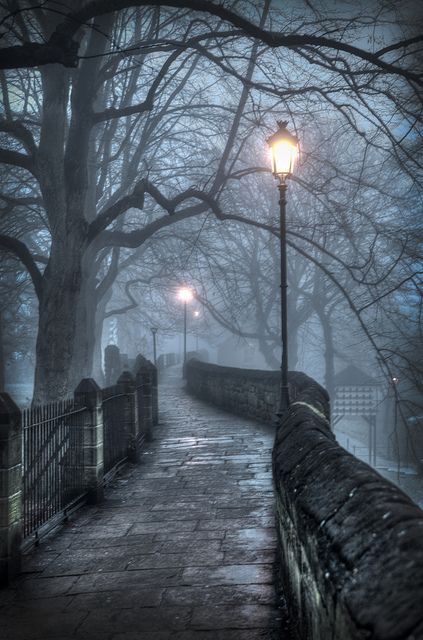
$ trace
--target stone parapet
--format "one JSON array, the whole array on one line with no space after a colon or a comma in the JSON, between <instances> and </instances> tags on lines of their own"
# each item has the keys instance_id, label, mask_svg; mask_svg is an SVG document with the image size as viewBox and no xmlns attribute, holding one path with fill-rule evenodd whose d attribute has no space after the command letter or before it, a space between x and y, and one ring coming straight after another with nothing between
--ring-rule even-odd
<instances>
[{"instance_id":1,"label":"stone parapet","mask_svg":"<svg viewBox=\"0 0 423 640\"><path fill-rule=\"evenodd\" d=\"M280 391L280 376L277 372L267 371L262 372L228 367L223 367L192 359L186 363L186 380L188 390L204 400L210 402L235 413L258 419L271 424L275 419L275 408Z\"/></svg>"},{"instance_id":2,"label":"stone parapet","mask_svg":"<svg viewBox=\"0 0 423 640\"><path fill-rule=\"evenodd\" d=\"M187 389L203 399L235 413L257 419L266 423L273 424L276 419L280 394L280 372L276 371L251 370L238 368L224 367L197 360L191 359L186 363ZM314 381L303 373L297 372L289 372L289 380L290 396L294 401L298 394L305 391Z\"/></svg>"}]
</instances>

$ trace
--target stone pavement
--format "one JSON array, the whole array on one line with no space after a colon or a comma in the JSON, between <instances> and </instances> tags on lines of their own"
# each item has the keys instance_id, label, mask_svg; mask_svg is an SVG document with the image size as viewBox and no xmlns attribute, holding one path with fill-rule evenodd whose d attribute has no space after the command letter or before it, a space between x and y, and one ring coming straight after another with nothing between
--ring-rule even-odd
<instances>
[{"instance_id":1,"label":"stone pavement","mask_svg":"<svg viewBox=\"0 0 423 640\"><path fill-rule=\"evenodd\" d=\"M155 428L154 440L145 448L141 464L128 466L113 483L101 505L81 509L73 520L47 539L25 559L23 575L7 589L0 592L0 639L5 640L226 640L290 639L288 624L274 594L275 538L271 473L271 450L274 434L271 428L217 410L189 397L181 388L181 381L170 378L159 387L161 413L160 425Z\"/></svg>"}]
</instances>

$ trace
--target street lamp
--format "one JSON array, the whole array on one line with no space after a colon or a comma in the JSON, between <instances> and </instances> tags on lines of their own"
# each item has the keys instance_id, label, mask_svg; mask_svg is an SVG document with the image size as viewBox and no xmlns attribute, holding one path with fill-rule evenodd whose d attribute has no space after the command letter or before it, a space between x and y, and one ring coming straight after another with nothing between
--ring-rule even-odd
<instances>
[{"instance_id":1,"label":"street lamp","mask_svg":"<svg viewBox=\"0 0 423 640\"><path fill-rule=\"evenodd\" d=\"M156 336L158 329L155 327L151 327L151 330L153 338L153 357L154 365L157 366L157 361L156 342Z\"/></svg>"},{"instance_id":2,"label":"street lamp","mask_svg":"<svg viewBox=\"0 0 423 640\"><path fill-rule=\"evenodd\" d=\"M198 352L199 340L198 332L198 328L196 325L196 352ZM200 316L200 312L199 310L195 310L193 314L194 318L198 319Z\"/></svg>"},{"instance_id":3,"label":"street lamp","mask_svg":"<svg viewBox=\"0 0 423 640\"><path fill-rule=\"evenodd\" d=\"M280 404L280 413L289 406L288 369L288 344L287 321L287 271L286 248L286 202L287 178L291 176L298 156L298 138L290 133L286 128L287 122L278 122L279 130L267 139L271 151L272 173L279 181L278 187L280 196L279 202L280 206L280 258L281 318L281 338L282 348L281 371Z\"/></svg>"},{"instance_id":4,"label":"street lamp","mask_svg":"<svg viewBox=\"0 0 423 640\"><path fill-rule=\"evenodd\" d=\"M191 289L187 287L182 287L178 293L178 297L184 304L184 352L183 363L185 367L186 361L186 357L187 349L186 351L187 341L187 303L193 299L193 294Z\"/></svg>"}]
</instances>

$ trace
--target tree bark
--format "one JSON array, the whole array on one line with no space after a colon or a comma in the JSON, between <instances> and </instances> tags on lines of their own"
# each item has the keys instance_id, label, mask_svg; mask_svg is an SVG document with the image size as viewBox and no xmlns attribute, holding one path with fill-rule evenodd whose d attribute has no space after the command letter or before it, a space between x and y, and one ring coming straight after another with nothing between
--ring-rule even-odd
<instances>
[{"instance_id":1,"label":"tree bark","mask_svg":"<svg viewBox=\"0 0 423 640\"><path fill-rule=\"evenodd\" d=\"M61 243L53 247L50 259L44 275L44 281L43 292L39 307L39 326L36 347L36 361L33 403L38 404L67 397L71 391L74 380L72 374L73 355L77 329L76 322L76 310L80 301L81 289L81 250L74 238L69 238L69 242L65 245ZM85 327L78 327L79 331L83 332Z\"/></svg>"}]
</instances>

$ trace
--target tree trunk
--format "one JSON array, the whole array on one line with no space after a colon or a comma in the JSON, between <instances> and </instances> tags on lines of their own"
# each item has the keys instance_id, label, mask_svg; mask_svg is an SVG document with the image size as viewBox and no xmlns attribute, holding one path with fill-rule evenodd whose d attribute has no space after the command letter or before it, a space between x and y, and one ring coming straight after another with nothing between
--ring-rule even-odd
<instances>
[{"instance_id":1,"label":"tree trunk","mask_svg":"<svg viewBox=\"0 0 423 640\"><path fill-rule=\"evenodd\" d=\"M113 21L113 15L106 15L98 21L96 30L90 30L86 52L87 57L72 74L72 86L69 81L69 72L65 73L54 64L43 68L43 118L37 162L40 186L51 229L51 246L49 262L43 276L42 292L39 303L39 328L37 337L34 403L42 403L67 397L81 378L91 375L95 309L95 276L91 275L93 253L86 250L87 222L95 217L94 201L88 197L92 191L88 176L89 144L93 126L92 109L98 87L95 81ZM70 118L68 122L70 85L72 89L70 96ZM91 212L87 216L87 206ZM87 306L94 305L94 310Z\"/></svg>"},{"instance_id":2,"label":"tree trunk","mask_svg":"<svg viewBox=\"0 0 423 640\"><path fill-rule=\"evenodd\" d=\"M43 278L44 282L42 295L39 305L39 324L36 348L36 361L33 403L39 404L67 397L73 390L74 377L72 371L73 355L77 329L77 308L80 302L81 290L81 270L82 255L81 245L69 236L69 241L66 245L52 246L51 257ZM78 325L78 332L84 333L86 327Z\"/></svg>"},{"instance_id":3,"label":"tree trunk","mask_svg":"<svg viewBox=\"0 0 423 640\"><path fill-rule=\"evenodd\" d=\"M280 367L280 361L275 357L274 352L274 342L269 343L264 337L259 337L258 344L260 351L264 357L266 362L270 369L276 369Z\"/></svg>"}]
</instances>

